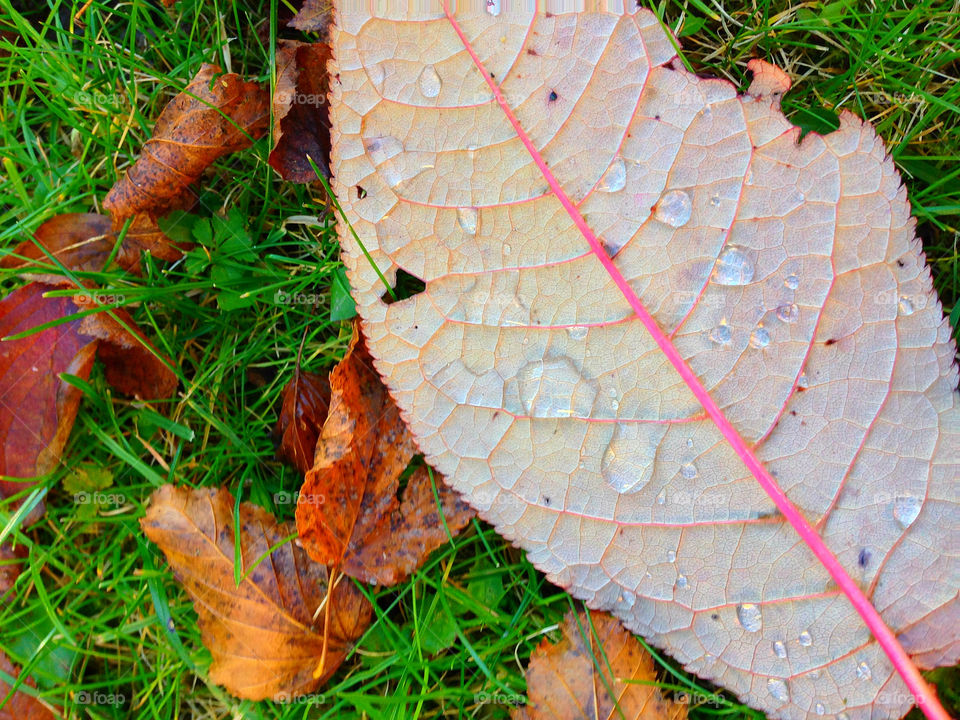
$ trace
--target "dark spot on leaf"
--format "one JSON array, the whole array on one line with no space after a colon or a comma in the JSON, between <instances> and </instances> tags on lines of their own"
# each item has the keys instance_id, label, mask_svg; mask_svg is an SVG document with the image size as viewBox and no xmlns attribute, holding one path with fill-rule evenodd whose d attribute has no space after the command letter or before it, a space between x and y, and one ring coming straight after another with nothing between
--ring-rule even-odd
<instances>
[{"instance_id":1,"label":"dark spot on leaf","mask_svg":"<svg viewBox=\"0 0 960 720\"><path fill-rule=\"evenodd\" d=\"M825 341L825 346L830 346L836 343L838 339L834 338L829 339Z\"/></svg>"},{"instance_id":2,"label":"dark spot on leaf","mask_svg":"<svg viewBox=\"0 0 960 720\"><path fill-rule=\"evenodd\" d=\"M527 52L528 55L534 56L538 56L539 54L536 50L532 48L528 48L526 52Z\"/></svg>"},{"instance_id":3,"label":"dark spot on leaf","mask_svg":"<svg viewBox=\"0 0 960 720\"><path fill-rule=\"evenodd\" d=\"M421 279L413 275L401 268L397 271L396 278L393 288L393 297L390 292L386 292L381 296L381 300L388 305L398 301L407 299L421 293L425 288L425 282Z\"/></svg>"},{"instance_id":4,"label":"dark spot on leaf","mask_svg":"<svg viewBox=\"0 0 960 720\"><path fill-rule=\"evenodd\" d=\"M714 613L711 615L711 619L715 621L718 621L719 619L719 615L718 613Z\"/></svg>"},{"instance_id":5,"label":"dark spot on leaf","mask_svg":"<svg viewBox=\"0 0 960 720\"><path fill-rule=\"evenodd\" d=\"M556 101L558 98L558 94L553 90L552 89L549 95L549 101L552 102Z\"/></svg>"},{"instance_id":6,"label":"dark spot on leaf","mask_svg":"<svg viewBox=\"0 0 960 720\"><path fill-rule=\"evenodd\" d=\"M869 562L872 554L868 549L865 548L860 551L858 558L858 562L861 568L865 568Z\"/></svg>"},{"instance_id":7,"label":"dark spot on leaf","mask_svg":"<svg viewBox=\"0 0 960 720\"><path fill-rule=\"evenodd\" d=\"M795 410L791 410L790 412L791 416L797 416L797 411Z\"/></svg>"},{"instance_id":8,"label":"dark spot on leaf","mask_svg":"<svg viewBox=\"0 0 960 720\"><path fill-rule=\"evenodd\" d=\"M905 265L904 261L900 259L898 259L897 262L898 267L904 267Z\"/></svg>"}]
</instances>

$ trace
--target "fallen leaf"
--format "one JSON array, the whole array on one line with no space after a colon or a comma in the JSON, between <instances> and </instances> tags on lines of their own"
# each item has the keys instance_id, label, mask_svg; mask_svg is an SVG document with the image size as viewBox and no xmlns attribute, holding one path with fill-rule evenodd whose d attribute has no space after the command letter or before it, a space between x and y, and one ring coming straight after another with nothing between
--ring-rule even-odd
<instances>
[{"instance_id":1,"label":"fallen leaf","mask_svg":"<svg viewBox=\"0 0 960 720\"><path fill-rule=\"evenodd\" d=\"M391 585L401 581L420 565L428 555L466 525L474 513L444 484L438 483L437 490L445 518L439 517L428 472L421 467L410 479L401 505L397 495L401 478L417 449L392 399L373 368L361 336L356 326L347 354L330 375L331 398L329 411L316 447L314 467L307 474L299 496L296 516L301 542L313 559L326 565L340 567L345 574L363 581Z\"/></svg>"},{"instance_id":2,"label":"fallen leaf","mask_svg":"<svg viewBox=\"0 0 960 720\"><path fill-rule=\"evenodd\" d=\"M332 7L329 0L304 0L301 8L293 18L289 21L288 25L304 32L315 32L326 36L330 24Z\"/></svg>"},{"instance_id":3,"label":"fallen leaf","mask_svg":"<svg viewBox=\"0 0 960 720\"><path fill-rule=\"evenodd\" d=\"M156 122L152 138L145 143L137 161L108 193L103 205L111 212L114 229L121 228L128 218L135 218L125 240L131 247L147 250L163 260L179 260L182 249L170 243L157 226L156 219L176 210L189 209L195 202L190 186L211 163L224 155L247 147L266 130L269 119L268 93L256 83L243 81L236 73L221 74L219 66L205 64L185 89L167 105Z\"/></svg>"},{"instance_id":4,"label":"fallen leaf","mask_svg":"<svg viewBox=\"0 0 960 720\"><path fill-rule=\"evenodd\" d=\"M294 465L300 472L306 473L313 467L315 447L328 411L330 399L330 386L327 378L317 374L301 371L298 358L294 375L284 388L281 395L281 409L275 433L280 437L278 456Z\"/></svg>"},{"instance_id":5,"label":"fallen leaf","mask_svg":"<svg viewBox=\"0 0 960 720\"><path fill-rule=\"evenodd\" d=\"M757 82L741 97L730 83L688 73L656 15L633 5L623 14L506 12L495 16L478 7L371 14L377 6L342 2L335 8L331 95L333 187L348 220L338 225L344 260L372 355L427 461L556 584L619 618L699 676L715 681L773 717L901 717L918 698L929 717L944 717L917 668L953 664L960 658L960 539L954 518L960 501L960 422L954 344L932 286L903 186L883 143L868 124L845 112L837 133L804 136L779 111L787 76L759 59L749 63ZM391 283L403 276L422 279L423 291L388 305L380 272Z\"/></svg>"},{"instance_id":6,"label":"fallen leaf","mask_svg":"<svg viewBox=\"0 0 960 720\"><path fill-rule=\"evenodd\" d=\"M177 578L191 598L197 611L203 641L213 658L208 678L240 698L284 700L311 693L340 666L354 642L364 633L372 618L372 607L350 579L341 576L329 599L327 568L310 560L299 546L289 541L271 552L237 587L234 581L234 497L225 489L187 489L165 485L155 492L141 524L148 538L162 549ZM290 524L279 524L267 511L249 503L240 504L240 542L243 569L247 571L296 530ZM324 674L314 679L313 672L325 652ZM329 616L329 632L325 632L325 619Z\"/></svg>"},{"instance_id":7,"label":"fallen leaf","mask_svg":"<svg viewBox=\"0 0 960 720\"><path fill-rule=\"evenodd\" d=\"M44 222L34 233L34 240L23 241L9 254L0 259L0 267L18 269L40 266L53 270L57 267L48 255L53 256L59 264L71 270L97 272L102 270L117 241L116 233L112 232L110 218L102 215L83 213L70 213L55 216ZM115 260L120 267L132 271L138 269L139 254L121 243Z\"/></svg>"},{"instance_id":8,"label":"fallen leaf","mask_svg":"<svg viewBox=\"0 0 960 720\"><path fill-rule=\"evenodd\" d=\"M665 699L660 688L653 684L657 679L653 659L634 636L626 630L618 620L607 613L595 612L590 613L566 614L562 627L563 637L554 645L545 638L531 656L526 675L528 690L526 707L517 708L511 715L516 720L686 720L687 705Z\"/></svg>"},{"instance_id":9,"label":"fallen leaf","mask_svg":"<svg viewBox=\"0 0 960 720\"><path fill-rule=\"evenodd\" d=\"M121 392L139 398L166 398L176 390L177 378L158 358L132 336L124 326L139 335L143 343L147 342L126 312L118 308L112 311L119 320L114 319L105 312L98 312L68 321L16 340L0 340L0 475L10 478L31 478L23 483L8 479L0 480L0 496L7 497L34 485L37 477L49 472L57 465L73 424L82 394L80 390L61 379L63 372L87 380L96 355L104 362L106 379ZM33 282L0 300L0 338L8 337L97 306L93 296L43 298L43 294L55 286ZM42 517L43 504L36 506L27 519L28 524Z\"/></svg>"},{"instance_id":10,"label":"fallen leaf","mask_svg":"<svg viewBox=\"0 0 960 720\"><path fill-rule=\"evenodd\" d=\"M0 676L0 720L44 720L55 718L54 713L38 699L18 689L7 699L12 687L4 677ZM0 600L7 604L11 600L7 594L11 589L21 570L22 562L27 556L24 546L18 546L15 550L6 545L0 545ZM19 677L19 671L10 661L4 652L0 650L0 671L15 678ZM32 679L27 679L24 684L35 689L35 684Z\"/></svg>"},{"instance_id":11,"label":"fallen leaf","mask_svg":"<svg viewBox=\"0 0 960 720\"><path fill-rule=\"evenodd\" d=\"M12 686L0 675L0 720L54 720L57 716L51 710L38 699L18 689L4 704L4 700L10 692ZM11 663L5 653L0 650L0 671L16 678L20 672ZM34 688L35 684L32 679L28 679L22 684Z\"/></svg>"},{"instance_id":12,"label":"fallen leaf","mask_svg":"<svg viewBox=\"0 0 960 720\"><path fill-rule=\"evenodd\" d=\"M330 46L324 42L311 44L282 40L276 53L277 76L276 88L272 99L274 116L273 147L268 162L284 179L300 183L308 183L317 179L316 172L309 162L310 158L325 176L329 176L330 133L327 94L329 86L326 65L330 55Z\"/></svg>"}]
</instances>

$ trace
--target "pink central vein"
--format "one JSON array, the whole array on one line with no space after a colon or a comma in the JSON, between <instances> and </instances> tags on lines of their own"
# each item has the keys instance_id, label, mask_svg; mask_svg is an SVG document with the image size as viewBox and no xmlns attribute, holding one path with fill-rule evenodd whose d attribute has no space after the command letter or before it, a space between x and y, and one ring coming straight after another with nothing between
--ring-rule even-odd
<instances>
[{"instance_id":1,"label":"pink central vein","mask_svg":"<svg viewBox=\"0 0 960 720\"><path fill-rule=\"evenodd\" d=\"M587 241L591 249L622 293L642 323L731 446L800 537L812 551L847 597L877 640L912 693L917 704L929 720L949 720L949 716L889 627L855 581L849 575L817 532L788 498L763 464L727 418L696 375L644 306L575 205L567 195L513 112L492 76L486 69L446 2L444 8L446 16L522 142L557 198Z\"/></svg>"}]
</instances>

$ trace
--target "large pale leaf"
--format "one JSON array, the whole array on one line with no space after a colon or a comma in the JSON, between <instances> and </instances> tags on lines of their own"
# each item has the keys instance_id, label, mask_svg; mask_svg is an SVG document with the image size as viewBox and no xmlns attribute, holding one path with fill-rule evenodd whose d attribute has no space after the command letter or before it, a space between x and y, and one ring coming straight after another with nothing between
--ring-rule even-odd
<instances>
[{"instance_id":1,"label":"large pale leaf","mask_svg":"<svg viewBox=\"0 0 960 720\"><path fill-rule=\"evenodd\" d=\"M915 667L953 664L960 653L957 371L949 328L934 294L900 177L871 127L845 112L837 133L800 137L778 108L789 83L781 70L754 60L754 83L743 97L726 81L700 78L682 69L671 41L652 14L492 14L470 9L449 18L439 5L378 4L387 15L370 16L367 4L350 2L336 12L332 101L334 187L361 245L344 224L339 233L370 350L428 460L551 579L595 607L609 610L691 670L777 717L898 718L919 695L932 718L940 713ZM388 305L382 282L366 251L390 283L402 270L425 281L424 292Z\"/></svg>"}]
</instances>

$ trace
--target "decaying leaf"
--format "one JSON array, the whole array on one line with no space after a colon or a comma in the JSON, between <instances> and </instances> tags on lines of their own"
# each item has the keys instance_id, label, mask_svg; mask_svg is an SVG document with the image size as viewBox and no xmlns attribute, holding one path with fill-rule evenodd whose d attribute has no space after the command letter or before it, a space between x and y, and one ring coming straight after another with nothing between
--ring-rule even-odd
<instances>
[{"instance_id":1,"label":"decaying leaf","mask_svg":"<svg viewBox=\"0 0 960 720\"><path fill-rule=\"evenodd\" d=\"M73 270L94 272L103 270L117 240L116 234L112 232L110 218L102 215L83 213L69 213L55 216L43 223L34 233L34 239L21 242L12 253L0 259L0 268L29 268L39 265L52 269L57 266L49 256L53 256L60 265ZM117 253L116 262L120 267L130 270L138 268L139 254L122 244Z\"/></svg>"},{"instance_id":2,"label":"decaying leaf","mask_svg":"<svg viewBox=\"0 0 960 720\"><path fill-rule=\"evenodd\" d=\"M195 603L204 644L212 653L210 680L227 688L230 693L242 698L283 700L312 692L338 668L352 645L369 626L373 608L351 580L341 576L328 598L328 575L325 566L312 562L303 550L290 541L275 549L237 586L234 581L234 534L239 531L243 568L246 572L295 531L291 525L280 524L266 511L247 502L240 505L240 529L233 527L234 497L226 490L178 488L168 485L157 490L141 523L146 535L162 549L177 578ZM313 673L321 656L326 656L322 675L314 679ZM325 618L329 618L329 631L325 631Z\"/></svg>"},{"instance_id":3,"label":"decaying leaf","mask_svg":"<svg viewBox=\"0 0 960 720\"><path fill-rule=\"evenodd\" d=\"M293 377L284 388L281 397L281 409L275 434L281 437L277 455L293 464L301 473L306 473L313 467L315 447L328 412L330 397L330 384L327 378L317 374L301 371L298 357L297 365Z\"/></svg>"},{"instance_id":4,"label":"decaying leaf","mask_svg":"<svg viewBox=\"0 0 960 720\"><path fill-rule=\"evenodd\" d=\"M0 496L7 497L34 484L36 476L44 475L56 466L73 424L82 394L80 390L61 379L62 372L87 380L96 355L103 361L107 380L121 392L140 398L168 397L176 389L177 378L149 349L149 345L127 313L120 309L113 309L117 321L104 312L98 312L68 321L16 340L0 340L0 474L9 478L32 478L27 481L0 480ZM42 294L56 286L34 282L0 300L0 338L8 337L96 306L94 295L44 298ZM42 515L43 507L38 504L26 521L33 522ZM126 327L138 334L146 347L129 333Z\"/></svg>"},{"instance_id":5,"label":"decaying leaf","mask_svg":"<svg viewBox=\"0 0 960 720\"><path fill-rule=\"evenodd\" d=\"M558 585L617 617L702 677L715 681L776 718L892 718L904 715L917 697L930 717L944 717L916 668L955 663L960 655L960 528L952 519L960 502L957 373L950 330L937 301L897 171L871 126L844 112L838 132L803 138L779 111L787 76L759 60L749 64L757 80L744 97L728 82L687 73L656 16L631 4L625 13L544 13L517 6L494 15L472 7L380 5L342 2L335 12L331 97L333 186L349 221L338 226L344 258L371 353L429 463ZM392 282L402 271L425 281L420 294L387 304L379 271Z\"/></svg>"},{"instance_id":6,"label":"decaying leaf","mask_svg":"<svg viewBox=\"0 0 960 720\"><path fill-rule=\"evenodd\" d=\"M316 448L314 467L308 472L299 497L296 518L302 544L316 561L341 568L344 573L363 581L392 585L404 579L426 559L427 555L466 525L473 513L448 487L438 482L437 489L445 518L439 517L430 476L423 467L411 476L401 504L397 496L401 476L416 453L414 442L372 364L356 325L348 353L330 375L331 405Z\"/></svg>"},{"instance_id":7,"label":"decaying leaf","mask_svg":"<svg viewBox=\"0 0 960 720\"><path fill-rule=\"evenodd\" d=\"M56 717L51 710L38 699L18 689L8 699L12 686L5 677L0 676L0 720L51 720ZM20 546L15 550L6 545L0 545L0 601L9 602L8 594L21 569L22 561L26 556L25 548ZM10 661L4 652L0 651L0 671L14 678L19 677L19 671ZM32 679L28 679L23 683L33 688L35 684Z\"/></svg>"},{"instance_id":8,"label":"decaying leaf","mask_svg":"<svg viewBox=\"0 0 960 720\"><path fill-rule=\"evenodd\" d=\"M293 18L289 21L288 25L304 32L315 32L325 36L331 21L331 7L330 0L304 0L301 8Z\"/></svg>"},{"instance_id":9,"label":"decaying leaf","mask_svg":"<svg viewBox=\"0 0 960 720\"><path fill-rule=\"evenodd\" d=\"M532 655L526 674L528 688L527 705L513 712L514 720L686 720L687 705L665 699L660 688L653 684L657 679L653 659L632 634L627 631L617 619L607 613L591 612L589 617L582 612L575 615L571 612L566 615L562 627L563 637L554 645L545 638Z\"/></svg>"},{"instance_id":10,"label":"decaying leaf","mask_svg":"<svg viewBox=\"0 0 960 720\"><path fill-rule=\"evenodd\" d=\"M274 113L273 148L268 162L285 179L306 184L318 178L308 159L312 160L325 176L329 176L330 139L327 94L329 86L326 65L330 55L330 46L325 43L310 44L291 41L280 41L276 56L277 84L272 100Z\"/></svg>"},{"instance_id":11,"label":"decaying leaf","mask_svg":"<svg viewBox=\"0 0 960 720\"><path fill-rule=\"evenodd\" d=\"M155 220L174 210L187 209L193 205L194 197L190 186L210 164L223 155L245 148L265 131L269 118L268 94L257 83L244 81L236 74L221 74L219 66L205 64L185 89L168 104L156 122L152 138L145 143L138 160L108 193L103 205L112 213L114 227L119 229L129 217L135 218L124 241L133 247L148 250L163 260L177 260L182 254L159 230Z\"/></svg>"}]
</instances>

